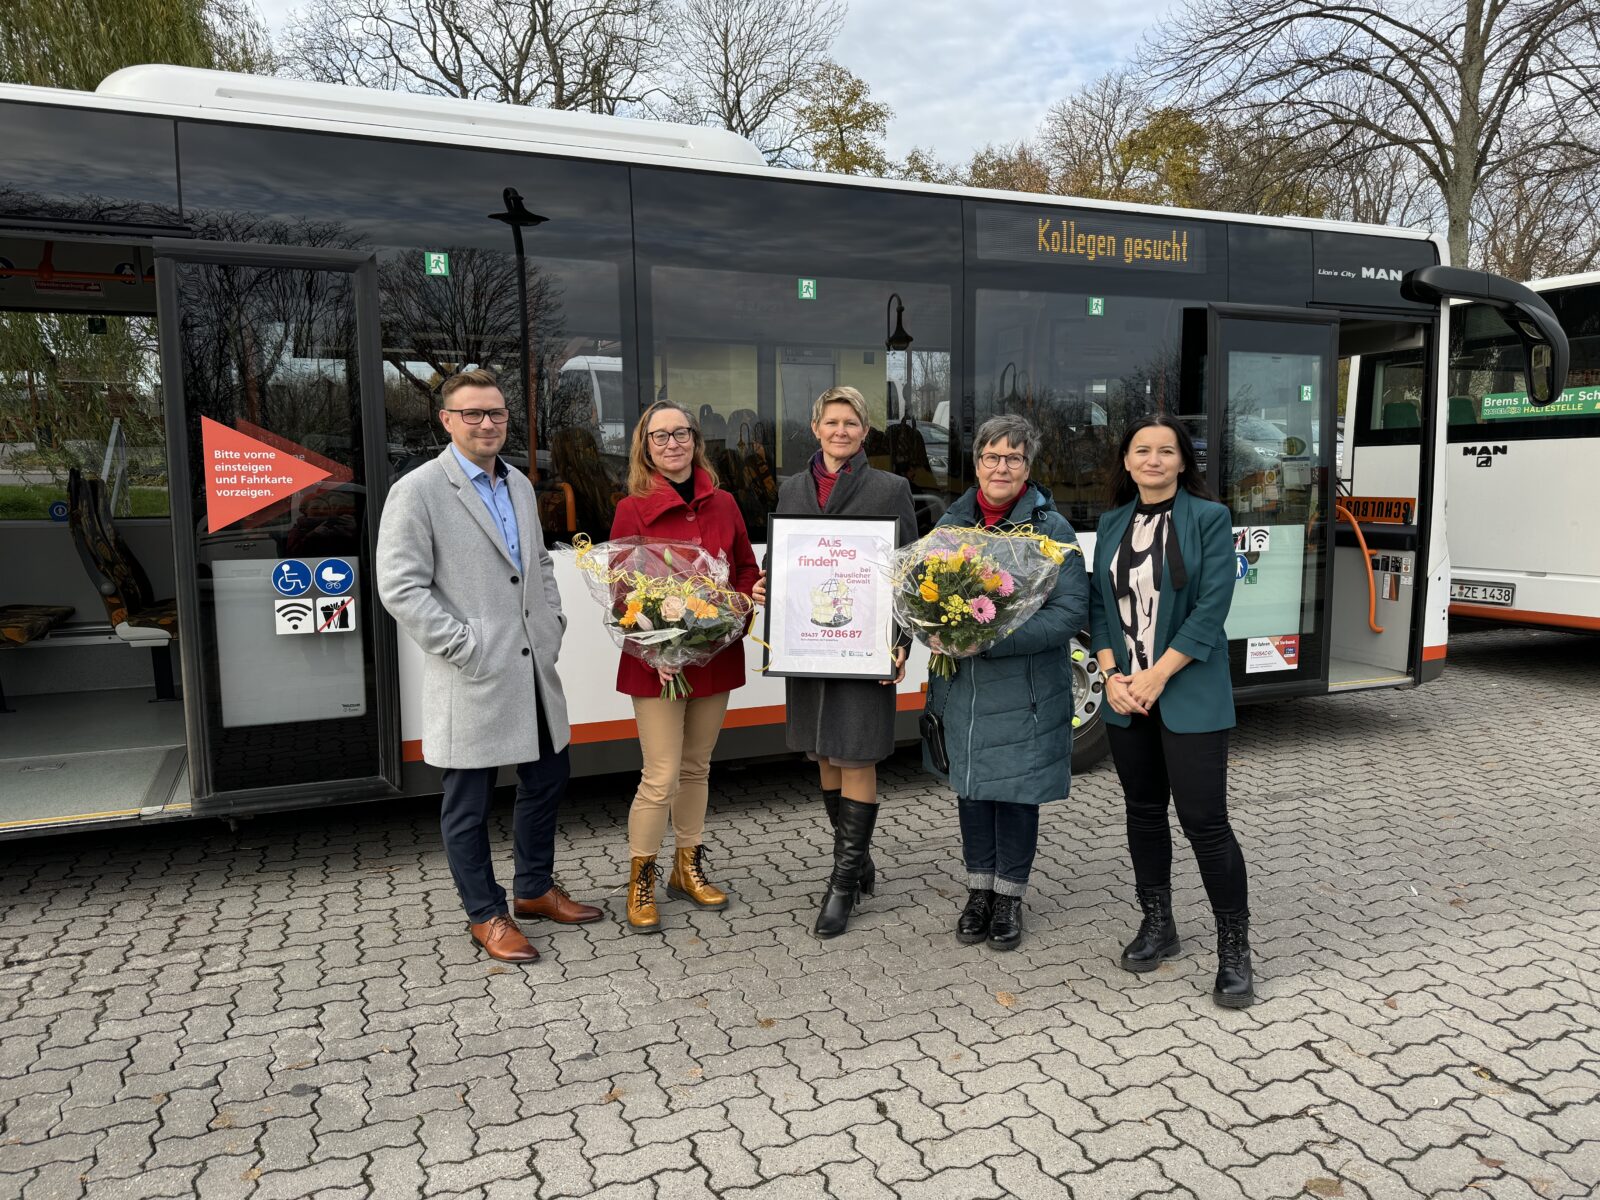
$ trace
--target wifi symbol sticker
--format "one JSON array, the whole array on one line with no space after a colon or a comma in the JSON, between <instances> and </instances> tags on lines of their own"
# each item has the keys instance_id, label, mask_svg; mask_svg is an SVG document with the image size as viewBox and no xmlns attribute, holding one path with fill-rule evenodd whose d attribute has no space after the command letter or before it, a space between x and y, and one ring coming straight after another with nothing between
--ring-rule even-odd
<instances>
[{"instance_id":1,"label":"wifi symbol sticker","mask_svg":"<svg viewBox=\"0 0 1600 1200\"><path fill-rule=\"evenodd\" d=\"M281 635L310 634L315 632L314 607L312 603L302 600L275 600L274 611L277 633Z\"/></svg>"}]
</instances>

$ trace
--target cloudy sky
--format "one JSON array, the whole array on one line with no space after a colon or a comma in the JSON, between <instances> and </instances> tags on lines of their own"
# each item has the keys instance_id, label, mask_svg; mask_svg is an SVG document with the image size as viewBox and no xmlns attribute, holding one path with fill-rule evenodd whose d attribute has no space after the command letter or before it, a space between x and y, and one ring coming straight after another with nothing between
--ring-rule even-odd
<instances>
[{"instance_id":1,"label":"cloudy sky","mask_svg":"<svg viewBox=\"0 0 1600 1200\"><path fill-rule=\"evenodd\" d=\"M849 0L849 15L833 51L835 58L870 85L874 99L888 103L896 112L887 136L889 153L900 158L914 145L932 150L945 161L964 161L982 144L1013 142L1032 133L1051 103L1116 66L1129 55L1151 23L1175 0L915 0ZM288 12L315 0L257 0L257 6L276 33Z\"/></svg>"}]
</instances>

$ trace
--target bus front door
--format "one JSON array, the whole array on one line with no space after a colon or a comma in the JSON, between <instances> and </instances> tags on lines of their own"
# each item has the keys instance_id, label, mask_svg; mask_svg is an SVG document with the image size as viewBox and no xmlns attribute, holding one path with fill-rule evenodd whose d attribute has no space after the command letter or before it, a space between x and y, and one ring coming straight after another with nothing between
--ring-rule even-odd
<instances>
[{"instance_id":1,"label":"bus front door","mask_svg":"<svg viewBox=\"0 0 1600 1200\"><path fill-rule=\"evenodd\" d=\"M1207 394L1217 399L1208 406L1208 481L1232 515L1236 572L1234 597L1226 627L1232 671L1237 694L1305 694L1326 690L1329 666L1329 521L1334 499L1333 434L1336 407L1339 322L1336 317L1302 311L1213 306L1209 312Z\"/></svg>"},{"instance_id":2,"label":"bus front door","mask_svg":"<svg viewBox=\"0 0 1600 1200\"><path fill-rule=\"evenodd\" d=\"M394 629L377 603L373 578L376 524L388 478L375 263L368 253L161 239L156 242L157 278L190 768L197 812L224 814L393 794L399 782L398 695Z\"/></svg>"}]
</instances>

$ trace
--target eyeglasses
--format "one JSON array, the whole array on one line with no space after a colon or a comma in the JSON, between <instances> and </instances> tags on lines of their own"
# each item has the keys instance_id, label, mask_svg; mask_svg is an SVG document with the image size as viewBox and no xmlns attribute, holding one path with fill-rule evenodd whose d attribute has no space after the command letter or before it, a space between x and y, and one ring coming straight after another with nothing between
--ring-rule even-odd
<instances>
[{"instance_id":1,"label":"eyeglasses","mask_svg":"<svg viewBox=\"0 0 1600 1200\"><path fill-rule=\"evenodd\" d=\"M694 436L692 428L685 426L670 430L664 430L649 432L648 437L651 443L658 447L664 447L671 441L682 445L691 442Z\"/></svg>"},{"instance_id":2,"label":"eyeglasses","mask_svg":"<svg viewBox=\"0 0 1600 1200\"><path fill-rule=\"evenodd\" d=\"M478 409L445 409L444 411L459 415L466 424L473 426L481 424L486 417L495 425L503 425L507 423L509 418L509 411L506 407L488 410Z\"/></svg>"},{"instance_id":3,"label":"eyeglasses","mask_svg":"<svg viewBox=\"0 0 1600 1200\"><path fill-rule=\"evenodd\" d=\"M992 452L987 452L979 455L978 460L981 465L988 469L997 469L1002 463L1013 470L1021 469L1026 463L1025 455L1019 454L1002 455Z\"/></svg>"}]
</instances>

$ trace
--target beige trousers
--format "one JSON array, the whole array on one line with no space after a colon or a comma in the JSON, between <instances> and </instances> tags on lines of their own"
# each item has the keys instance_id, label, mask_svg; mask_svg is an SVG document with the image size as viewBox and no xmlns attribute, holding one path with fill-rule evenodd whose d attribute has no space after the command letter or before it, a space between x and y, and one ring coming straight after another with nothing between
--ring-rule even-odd
<instances>
[{"instance_id":1,"label":"beige trousers","mask_svg":"<svg viewBox=\"0 0 1600 1200\"><path fill-rule=\"evenodd\" d=\"M643 761L641 780L629 814L628 837L631 857L656 857L670 817L677 848L693 847L701 844L708 801L710 761L724 718L731 693L723 692L702 697L694 696L684 699L633 697Z\"/></svg>"}]
</instances>

